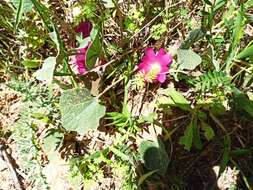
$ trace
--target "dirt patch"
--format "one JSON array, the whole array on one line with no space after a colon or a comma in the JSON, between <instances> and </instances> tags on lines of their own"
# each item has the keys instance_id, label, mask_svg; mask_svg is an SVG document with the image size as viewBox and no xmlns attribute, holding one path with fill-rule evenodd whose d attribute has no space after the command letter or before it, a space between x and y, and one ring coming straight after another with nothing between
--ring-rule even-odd
<instances>
[{"instance_id":1,"label":"dirt patch","mask_svg":"<svg viewBox=\"0 0 253 190\"><path fill-rule=\"evenodd\" d=\"M18 118L20 110L20 106L21 100L20 96L18 96L16 92L11 89L4 84L0 84L0 129L7 130L8 128L9 127L13 125Z\"/></svg>"},{"instance_id":2,"label":"dirt patch","mask_svg":"<svg viewBox=\"0 0 253 190\"><path fill-rule=\"evenodd\" d=\"M5 135L7 131L9 131L10 127L12 127L15 122L18 118L19 117L21 98L17 94L17 93L12 90L5 84L0 84L0 138L1 140L1 136ZM5 161L0 158L0 190L14 190L15 186L13 181L9 170Z\"/></svg>"}]
</instances>

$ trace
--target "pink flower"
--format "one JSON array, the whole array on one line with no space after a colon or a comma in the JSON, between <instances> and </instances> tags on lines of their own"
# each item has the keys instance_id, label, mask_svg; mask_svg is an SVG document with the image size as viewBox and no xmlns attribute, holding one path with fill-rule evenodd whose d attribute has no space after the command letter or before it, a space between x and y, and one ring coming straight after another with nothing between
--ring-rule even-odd
<instances>
[{"instance_id":1,"label":"pink flower","mask_svg":"<svg viewBox=\"0 0 253 190\"><path fill-rule=\"evenodd\" d=\"M147 48L145 54L145 55L142 59L141 63L138 66L139 74L141 74L144 78L145 81L150 82L154 82L158 81L161 83L165 82L166 78L166 74L167 74L169 70L169 66L172 62L172 56L168 53L166 53L164 49L161 48L156 54L152 48Z\"/></svg>"},{"instance_id":2,"label":"pink flower","mask_svg":"<svg viewBox=\"0 0 253 190\"><path fill-rule=\"evenodd\" d=\"M91 44L91 41L89 41L87 45L84 47L77 50L77 54L70 57L70 64L75 68L73 69L77 70L78 74L83 74L87 71L86 68L86 58L88 50ZM78 33L82 33L82 37L85 38L89 37L92 29L92 23L88 21L87 21L80 23L80 25L74 30Z\"/></svg>"},{"instance_id":3,"label":"pink flower","mask_svg":"<svg viewBox=\"0 0 253 190\"><path fill-rule=\"evenodd\" d=\"M73 68L75 69L79 72L77 73L83 75L87 70L86 69L86 57L87 53L90 43L86 46L86 47L78 49L77 54L73 56L71 56L70 60L70 64L75 67Z\"/></svg>"}]
</instances>

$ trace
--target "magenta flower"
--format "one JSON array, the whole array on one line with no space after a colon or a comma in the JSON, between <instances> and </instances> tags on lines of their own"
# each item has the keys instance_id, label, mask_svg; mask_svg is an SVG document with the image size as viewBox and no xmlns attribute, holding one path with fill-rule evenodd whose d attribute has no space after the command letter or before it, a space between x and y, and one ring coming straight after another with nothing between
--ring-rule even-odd
<instances>
[{"instance_id":1,"label":"magenta flower","mask_svg":"<svg viewBox=\"0 0 253 190\"><path fill-rule=\"evenodd\" d=\"M70 63L74 68L74 70L76 70L78 74L82 74L86 73L86 58L88 50L91 44L91 41L89 41L87 45L84 47L77 50L77 54L70 57ZM74 30L78 33L82 33L82 37L85 38L89 37L92 29L92 23L88 21L87 21L80 23L80 25Z\"/></svg>"},{"instance_id":2,"label":"magenta flower","mask_svg":"<svg viewBox=\"0 0 253 190\"><path fill-rule=\"evenodd\" d=\"M75 31L78 33L82 33L82 35L83 39L90 36L90 33L92 29L92 23L88 21L83 21L85 22L81 22L76 28Z\"/></svg>"},{"instance_id":3,"label":"magenta flower","mask_svg":"<svg viewBox=\"0 0 253 190\"><path fill-rule=\"evenodd\" d=\"M143 76L144 80L148 82L155 82L157 81L161 83L165 82L166 78L166 74L167 74L169 70L169 66L172 62L172 56L163 49L161 48L156 54L152 48L147 48L145 54L145 55L142 59L141 63L138 66L139 74Z\"/></svg>"},{"instance_id":4,"label":"magenta flower","mask_svg":"<svg viewBox=\"0 0 253 190\"><path fill-rule=\"evenodd\" d=\"M90 43L86 46L86 47L78 49L77 54L73 56L71 56L70 60L70 64L75 68L73 69L77 70L78 74L83 74L87 71L86 68L86 57L87 53Z\"/></svg>"}]
</instances>

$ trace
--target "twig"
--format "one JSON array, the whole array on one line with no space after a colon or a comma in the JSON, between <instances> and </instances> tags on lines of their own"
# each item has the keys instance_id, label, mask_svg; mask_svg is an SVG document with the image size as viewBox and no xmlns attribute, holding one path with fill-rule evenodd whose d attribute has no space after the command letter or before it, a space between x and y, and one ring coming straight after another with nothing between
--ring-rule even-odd
<instances>
[{"instance_id":1,"label":"twig","mask_svg":"<svg viewBox=\"0 0 253 190\"><path fill-rule=\"evenodd\" d=\"M124 77L119 78L117 81L115 81L109 86L101 93L97 96L98 99L103 95L109 90L113 87L124 79Z\"/></svg>"},{"instance_id":2,"label":"twig","mask_svg":"<svg viewBox=\"0 0 253 190\"><path fill-rule=\"evenodd\" d=\"M14 185L17 190L24 190L24 187L23 189L22 184L17 175L17 173L14 167L13 167L11 159L9 155L6 151L6 149L4 145L2 144L0 144L0 158L4 158L3 159L5 162L11 174L13 182L14 182Z\"/></svg>"},{"instance_id":3,"label":"twig","mask_svg":"<svg viewBox=\"0 0 253 190\"><path fill-rule=\"evenodd\" d=\"M210 112L209 113L210 116L216 124L227 134L227 131L222 123Z\"/></svg>"}]
</instances>

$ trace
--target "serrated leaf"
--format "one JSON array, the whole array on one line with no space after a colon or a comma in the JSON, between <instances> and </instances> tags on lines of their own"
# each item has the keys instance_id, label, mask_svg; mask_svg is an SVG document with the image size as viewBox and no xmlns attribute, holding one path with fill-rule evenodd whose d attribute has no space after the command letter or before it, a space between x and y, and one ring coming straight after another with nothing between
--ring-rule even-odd
<instances>
[{"instance_id":1,"label":"serrated leaf","mask_svg":"<svg viewBox=\"0 0 253 190\"><path fill-rule=\"evenodd\" d=\"M200 63L201 65L202 60L201 57L190 49L186 50L182 49L178 49L177 52L178 61L179 69L181 69L194 70Z\"/></svg>"},{"instance_id":2,"label":"serrated leaf","mask_svg":"<svg viewBox=\"0 0 253 190\"><path fill-rule=\"evenodd\" d=\"M84 134L90 130L96 130L99 125L99 119L105 115L105 106L99 104L98 100L96 97L92 97L89 91L85 88L82 89L73 89L65 91L62 95L60 99L60 109L62 116L62 123L64 128L70 131L75 131L79 133L80 134Z\"/></svg>"},{"instance_id":3,"label":"serrated leaf","mask_svg":"<svg viewBox=\"0 0 253 190\"><path fill-rule=\"evenodd\" d=\"M52 83L54 74L54 72L56 64L56 57L49 57L47 58L46 58L43 64L41 69L37 70L35 74L37 80L43 81L47 83L48 84Z\"/></svg>"},{"instance_id":4,"label":"serrated leaf","mask_svg":"<svg viewBox=\"0 0 253 190\"><path fill-rule=\"evenodd\" d=\"M187 127L185 131L184 132L184 136L181 137L179 143L179 144L184 145L184 148L189 151L190 151L190 150L192 146L193 140L193 126L192 121Z\"/></svg>"},{"instance_id":5,"label":"serrated leaf","mask_svg":"<svg viewBox=\"0 0 253 190\"><path fill-rule=\"evenodd\" d=\"M115 155L119 157L123 160L125 161L129 161L129 156L125 154L125 153L120 151L119 149L112 147L110 147L110 151L112 151Z\"/></svg>"},{"instance_id":6,"label":"serrated leaf","mask_svg":"<svg viewBox=\"0 0 253 190\"><path fill-rule=\"evenodd\" d=\"M202 30L203 29L195 29L191 31L189 35L185 40L180 46L180 49L188 49L196 42L203 38L205 34L204 33Z\"/></svg>"},{"instance_id":7,"label":"serrated leaf","mask_svg":"<svg viewBox=\"0 0 253 190\"><path fill-rule=\"evenodd\" d=\"M163 142L158 138L157 141L142 141L139 147L139 152L140 154L145 167L150 170L156 170L159 174L163 175L166 173L168 165L170 161L170 160L164 146Z\"/></svg>"}]
</instances>

